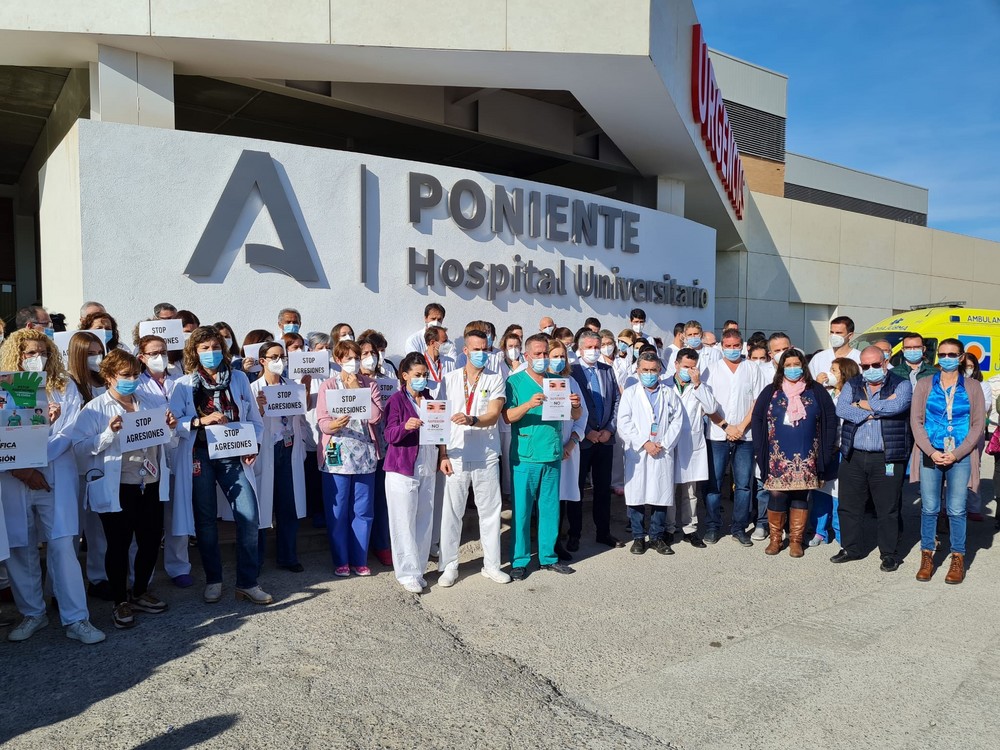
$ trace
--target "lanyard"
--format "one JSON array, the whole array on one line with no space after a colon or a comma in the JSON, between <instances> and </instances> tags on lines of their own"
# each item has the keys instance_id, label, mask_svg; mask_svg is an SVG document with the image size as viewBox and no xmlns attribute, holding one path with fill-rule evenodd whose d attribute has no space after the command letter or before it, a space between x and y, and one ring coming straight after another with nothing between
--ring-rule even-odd
<instances>
[{"instance_id":1,"label":"lanyard","mask_svg":"<svg viewBox=\"0 0 1000 750\"><path fill-rule=\"evenodd\" d=\"M942 386L945 397L946 411L947 418L949 425L949 432L951 429L951 424L953 417L953 406L957 391L957 387L958 383L957 383L949 389L946 389Z\"/></svg>"},{"instance_id":2,"label":"lanyard","mask_svg":"<svg viewBox=\"0 0 1000 750\"><path fill-rule=\"evenodd\" d=\"M476 379L473 383L470 390L467 374L467 372L463 367L463 383L464 393L466 400L466 406L465 411L467 415L471 416L472 403L475 397L476 388L483 371L481 371L477 374Z\"/></svg>"},{"instance_id":3,"label":"lanyard","mask_svg":"<svg viewBox=\"0 0 1000 750\"><path fill-rule=\"evenodd\" d=\"M441 380L443 365L443 363L440 363L436 371L432 361L425 354L424 357L433 380L436 382L440 382Z\"/></svg>"},{"instance_id":4,"label":"lanyard","mask_svg":"<svg viewBox=\"0 0 1000 750\"><path fill-rule=\"evenodd\" d=\"M652 411L653 421L656 422L662 429L662 413L664 405L664 394L661 385L657 383L657 389L654 391L655 395L655 407L652 402L650 405ZM648 391L643 387L645 399L649 402Z\"/></svg>"}]
</instances>

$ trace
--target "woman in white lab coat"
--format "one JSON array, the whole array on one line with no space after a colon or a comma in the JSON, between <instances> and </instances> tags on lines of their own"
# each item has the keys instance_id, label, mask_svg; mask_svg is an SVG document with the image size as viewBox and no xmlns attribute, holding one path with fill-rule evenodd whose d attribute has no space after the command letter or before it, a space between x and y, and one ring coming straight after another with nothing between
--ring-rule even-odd
<instances>
[{"instance_id":1,"label":"woman in white lab coat","mask_svg":"<svg viewBox=\"0 0 1000 750\"><path fill-rule=\"evenodd\" d=\"M120 437L124 414L141 411L165 413L170 442L177 443L174 431L177 423L163 399L138 393L141 365L135 357L120 349L112 349L101 363L100 373L106 384L106 391L88 403L81 412L74 427L73 440L78 464L85 469L85 504L89 510L99 515L107 542L105 567L113 599L112 621L119 630L136 625L133 610L154 613L164 612L168 605L147 590L158 556L163 527L163 510L159 484L161 478L159 445L137 450L123 450ZM136 545L133 591L128 592L129 551L134 538Z\"/></svg>"},{"instance_id":2,"label":"woman in white lab coat","mask_svg":"<svg viewBox=\"0 0 1000 750\"><path fill-rule=\"evenodd\" d=\"M263 435L263 424L258 405L245 374L230 367L230 354L216 328L204 326L195 329L185 344L183 359L186 373L175 385L170 401L170 410L177 417L179 442L175 455L175 526L197 532L199 550L206 577L205 602L219 602L222 594L222 565L217 526L217 486L221 488L234 512L237 529L237 561L236 598L267 605L273 600L257 583L258 569L257 543L260 518L253 467L257 454L226 458L210 458L205 427L239 422L253 426L258 448ZM185 517L179 523L177 516L182 512Z\"/></svg>"},{"instance_id":3,"label":"woman in white lab coat","mask_svg":"<svg viewBox=\"0 0 1000 750\"><path fill-rule=\"evenodd\" d=\"M622 395L617 417L618 431L625 443L625 496L633 537L632 554L641 554L646 551L644 506L650 505L649 546L661 554L672 554L673 550L664 538L667 507L673 505L675 474L673 452L684 424L682 404L673 389L660 382L662 364L654 351L640 353L637 363L637 374L640 382L626 388Z\"/></svg>"},{"instance_id":4,"label":"woman in white lab coat","mask_svg":"<svg viewBox=\"0 0 1000 750\"><path fill-rule=\"evenodd\" d=\"M29 375L20 394L13 379L7 397L7 410L16 407L18 398L26 405L30 400L30 375L45 373L45 387L37 392L48 399L47 466L35 469L16 469L0 472L0 491L10 551L7 567L15 602L25 619L6 636L12 641L23 641L48 624L42 585L41 567L37 541L47 543L47 568L59 606L59 615L67 636L87 644L104 641L105 635L90 624L82 573L72 544L80 529L77 470L72 447L71 432L81 406L79 392L64 368L62 357L54 342L38 329L21 329L11 334L0 349L0 371Z\"/></svg>"},{"instance_id":5,"label":"woman in white lab coat","mask_svg":"<svg viewBox=\"0 0 1000 750\"><path fill-rule=\"evenodd\" d=\"M305 462L305 439L309 428L303 413L284 416L263 416L267 401L263 391L263 387L288 384L287 380L282 374L288 366L282 345L275 342L266 342L260 347L259 358L264 368L262 375L250 385L260 411L264 426L260 455L254 466L260 515L260 531L258 541L258 563L263 566L265 543L265 529L272 525L272 516L276 527L276 558L278 567L294 572L305 570L297 558L297 543L298 519L306 516ZM303 388L304 395L308 394L309 382ZM288 337L298 334L284 334Z\"/></svg>"},{"instance_id":6,"label":"woman in white lab coat","mask_svg":"<svg viewBox=\"0 0 1000 750\"><path fill-rule=\"evenodd\" d=\"M568 379L572 395L579 396L581 407L581 415L575 420L562 421L562 433L563 449L560 476L560 530L566 518L568 502L581 502L579 485L580 463L580 442L584 439L589 415L583 395L576 381L571 374L572 366L568 361L568 350L564 343L554 337L549 342L549 372L553 375ZM572 556L565 548L560 537L556 540L555 551L560 561L572 561Z\"/></svg>"}]
</instances>

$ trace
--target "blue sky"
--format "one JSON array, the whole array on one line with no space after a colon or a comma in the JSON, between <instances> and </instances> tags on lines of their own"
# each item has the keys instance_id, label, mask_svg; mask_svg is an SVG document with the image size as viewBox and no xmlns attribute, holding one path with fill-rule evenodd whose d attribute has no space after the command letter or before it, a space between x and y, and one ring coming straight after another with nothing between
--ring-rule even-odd
<instances>
[{"instance_id":1,"label":"blue sky","mask_svg":"<svg viewBox=\"0 0 1000 750\"><path fill-rule=\"evenodd\" d=\"M693 0L709 46L789 76L786 150L929 188L929 227L1000 241L1000 0L828 0L824 3L801 0Z\"/></svg>"}]
</instances>

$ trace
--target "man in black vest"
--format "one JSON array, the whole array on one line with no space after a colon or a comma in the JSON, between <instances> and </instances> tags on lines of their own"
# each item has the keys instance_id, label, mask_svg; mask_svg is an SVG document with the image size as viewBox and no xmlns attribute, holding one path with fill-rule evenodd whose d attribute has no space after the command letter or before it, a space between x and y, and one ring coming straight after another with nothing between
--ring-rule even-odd
<instances>
[{"instance_id":1,"label":"man in black vest","mask_svg":"<svg viewBox=\"0 0 1000 750\"><path fill-rule=\"evenodd\" d=\"M837 415L843 420L840 451L842 458L839 470L839 510L842 550L830 559L836 564L863 558L863 521L867 499L871 496L876 511L878 544L882 560L881 571L892 572L899 568L897 549L902 529L901 510L902 487L913 444L909 418L912 389L910 381L887 371L883 352L876 345L863 349L860 359L861 375L844 384L837 402Z\"/></svg>"}]
</instances>

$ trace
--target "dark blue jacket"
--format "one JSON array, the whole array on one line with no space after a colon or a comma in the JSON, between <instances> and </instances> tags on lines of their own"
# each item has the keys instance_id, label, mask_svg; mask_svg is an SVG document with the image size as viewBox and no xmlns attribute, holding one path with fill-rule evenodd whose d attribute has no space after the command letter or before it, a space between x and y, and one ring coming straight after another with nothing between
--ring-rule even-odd
<instances>
[{"instance_id":1,"label":"dark blue jacket","mask_svg":"<svg viewBox=\"0 0 1000 750\"><path fill-rule=\"evenodd\" d=\"M910 409L909 408L893 416L883 416L878 419L881 429L886 461L892 463L909 461L914 442L910 425ZM849 460L853 449L853 439L858 424L844 420L841 430L841 439L840 452L845 459ZM890 371L879 390L879 399L884 400L893 394L904 379ZM859 375L849 381L853 394L866 393L865 380Z\"/></svg>"},{"instance_id":2,"label":"dark blue jacket","mask_svg":"<svg viewBox=\"0 0 1000 750\"><path fill-rule=\"evenodd\" d=\"M575 363L572 368L571 373L581 390L588 412L587 431L595 431L608 430L613 434L617 432L617 413L619 402L619 392L613 369L606 364L599 362L594 365L601 388L603 403L603 413L598 414L590 389L587 376L584 370L585 366L581 363ZM590 441L585 439L579 446L584 450L589 449L593 445ZM612 445L614 441L610 441L607 445Z\"/></svg>"},{"instance_id":3,"label":"dark blue jacket","mask_svg":"<svg viewBox=\"0 0 1000 750\"><path fill-rule=\"evenodd\" d=\"M813 381L808 387L819 407L817 426L819 442L819 453L817 459L817 468L822 482L837 477L836 443L838 419L832 399L823 386ZM778 389L772 383L764 388L755 403L751 419L751 427L755 459L761 475L761 483L767 479L769 472L769 453L767 423L767 415L773 396Z\"/></svg>"}]
</instances>

